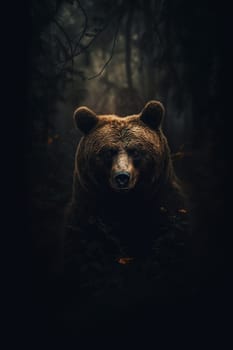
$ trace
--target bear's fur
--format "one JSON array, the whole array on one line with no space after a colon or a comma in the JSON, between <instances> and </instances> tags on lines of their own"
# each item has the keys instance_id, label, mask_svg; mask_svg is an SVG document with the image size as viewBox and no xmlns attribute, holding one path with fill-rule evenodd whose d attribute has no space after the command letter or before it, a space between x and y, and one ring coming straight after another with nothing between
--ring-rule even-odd
<instances>
[{"instance_id":1,"label":"bear's fur","mask_svg":"<svg viewBox=\"0 0 233 350\"><path fill-rule=\"evenodd\" d=\"M174 259L174 251L170 253L171 243L165 243L166 254L160 249L162 238L170 236L172 242L183 241L185 230L183 226L179 224L179 218L184 216L185 211L184 197L179 183L174 171L168 143L161 127L165 111L163 105L157 101L149 101L140 114L127 116L123 118L116 115L97 115L87 107L79 107L74 114L75 124L84 135L80 141L76 152L73 187L73 195L68 211L67 250L66 255L76 261L84 278L84 285L90 284L93 288L94 281L101 273L104 287L112 278L119 286L122 282L112 277L117 275L116 267L127 262L140 262L141 266L150 258L157 260L155 265L158 273L161 264L167 265L169 259ZM133 258L128 260L119 260L125 257ZM96 290L101 284L98 279Z\"/></svg>"}]
</instances>

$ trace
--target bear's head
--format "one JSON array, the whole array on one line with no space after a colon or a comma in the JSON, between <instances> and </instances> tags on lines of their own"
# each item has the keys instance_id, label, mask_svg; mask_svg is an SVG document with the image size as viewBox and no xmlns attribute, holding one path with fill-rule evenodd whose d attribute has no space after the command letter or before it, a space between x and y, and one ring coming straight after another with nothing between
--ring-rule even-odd
<instances>
[{"instance_id":1,"label":"bear's head","mask_svg":"<svg viewBox=\"0 0 233 350\"><path fill-rule=\"evenodd\" d=\"M97 115L93 111L86 107L79 107L74 113L74 120L77 127L84 135L80 141L76 154L75 165L75 172L81 186L87 190L99 189L103 193L106 191L112 191L120 193L128 193L138 191L151 192L159 188L160 184L168 180L170 168L170 153L167 141L162 131L161 126L165 111L163 105L157 101L150 101L145 106L140 114L123 117L112 115Z\"/></svg>"}]
</instances>

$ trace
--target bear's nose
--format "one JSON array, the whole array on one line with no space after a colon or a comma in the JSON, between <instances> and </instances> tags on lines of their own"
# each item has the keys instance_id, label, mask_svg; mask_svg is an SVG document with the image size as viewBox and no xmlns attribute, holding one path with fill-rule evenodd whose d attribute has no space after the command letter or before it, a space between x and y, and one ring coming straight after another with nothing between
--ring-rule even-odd
<instances>
[{"instance_id":1,"label":"bear's nose","mask_svg":"<svg viewBox=\"0 0 233 350\"><path fill-rule=\"evenodd\" d=\"M127 172L118 172L114 177L116 183L119 188L123 188L127 187L128 184L130 179L130 174Z\"/></svg>"}]
</instances>

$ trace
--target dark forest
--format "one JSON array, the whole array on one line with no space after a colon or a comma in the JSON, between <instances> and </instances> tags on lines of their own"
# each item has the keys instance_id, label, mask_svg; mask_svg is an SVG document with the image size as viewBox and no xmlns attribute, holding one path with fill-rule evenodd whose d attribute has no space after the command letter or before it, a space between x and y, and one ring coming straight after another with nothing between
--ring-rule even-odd
<instances>
[{"instance_id":1,"label":"dark forest","mask_svg":"<svg viewBox=\"0 0 233 350\"><path fill-rule=\"evenodd\" d=\"M220 330L220 324L225 318L224 311L228 306L228 295L230 255L228 246L230 215L229 201L231 152L229 131L232 113L232 64L231 11L221 3L212 1L158 0L113 0L48 0L30 2L26 9L25 41L24 80L26 86L25 113L20 112L23 122L19 129L24 136L23 149L24 153L23 162L24 204L21 208L26 211L25 220L31 244L30 285L32 292L32 316L35 334L59 336L70 332L63 319L64 305L63 299L67 297L64 287L63 233L65 208L71 197L75 151L81 135L74 126L72 116L76 107L86 105L99 114L117 114L122 116L139 113L148 100L160 100L166 108L163 129L171 149L173 164L189 198L189 207L183 210L190 212L192 230L188 261L188 282L191 290L173 302L143 300L139 306L136 302L128 313L119 315L111 323L98 325L88 319L81 334L100 335L106 329L113 340L124 333L133 338L137 332L146 333L148 338L156 340L156 329L165 332L175 331L179 322L186 333L193 330L194 323L205 336L208 332L205 323ZM74 333L75 320L71 327Z\"/></svg>"}]
</instances>

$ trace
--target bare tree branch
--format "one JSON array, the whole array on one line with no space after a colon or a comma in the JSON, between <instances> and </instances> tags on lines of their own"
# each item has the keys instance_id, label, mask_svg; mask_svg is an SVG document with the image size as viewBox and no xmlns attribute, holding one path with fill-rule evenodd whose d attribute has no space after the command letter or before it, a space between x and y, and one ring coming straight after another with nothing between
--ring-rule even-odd
<instances>
[{"instance_id":1,"label":"bare tree branch","mask_svg":"<svg viewBox=\"0 0 233 350\"><path fill-rule=\"evenodd\" d=\"M112 23L117 13L121 20L123 13L123 5L120 12L120 16L119 13L119 8L115 8L113 12L112 11L112 16L107 17L110 19L99 29L99 30L96 34L85 46L79 47L79 51L78 48L79 44L80 46L80 40L75 46L75 52L73 49L73 55L69 57L64 61L60 61L59 64L66 63L71 60L83 53L96 41L101 33L105 31L110 24L112 24Z\"/></svg>"},{"instance_id":2,"label":"bare tree branch","mask_svg":"<svg viewBox=\"0 0 233 350\"><path fill-rule=\"evenodd\" d=\"M84 24L83 29L76 44L74 48L74 55L80 43L86 32L88 25L88 18L87 14L85 10L80 2L80 0L77 0L78 5L82 12L84 17Z\"/></svg>"},{"instance_id":3,"label":"bare tree branch","mask_svg":"<svg viewBox=\"0 0 233 350\"><path fill-rule=\"evenodd\" d=\"M75 51L72 52L74 53L66 58L68 59L59 62L59 64L65 64L72 60L76 57L85 52L93 43L99 36L108 26L112 21L112 19L111 19L101 28L100 29L96 34L89 42L89 43L82 47L77 50L79 45L80 45L80 42L78 42L75 46L76 53Z\"/></svg>"},{"instance_id":4,"label":"bare tree branch","mask_svg":"<svg viewBox=\"0 0 233 350\"><path fill-rule=\"evenodd\" d=\"M93 79L101 75L105 69L112 59L114 52L116 44L118 34L119 30L122 17L121 15L118 22L118 23L116 27L116 30L114 36L112 47L109 59L107 60L99 72L93 76L92 76L86 79L89 80Z\"/></svg>"},{"instance_id":5,"label":"bare tree branch","mask_svg":"<svg viewBox=\"0 0 233 350\"><path fill-rule=\"evenodd\" d=\"M65 30L59 22L58 22L54 17L53 20L52 20L60 30L63 34L66 39L67 42L70 50L70 54L72 57L73 53L73 49L71 40Z\"/></svg>"}]
</instances>

